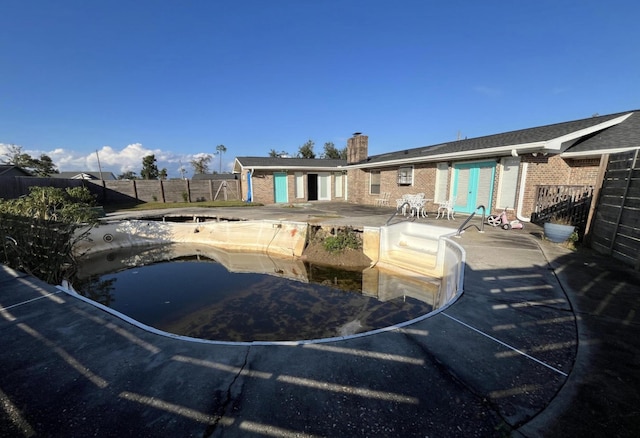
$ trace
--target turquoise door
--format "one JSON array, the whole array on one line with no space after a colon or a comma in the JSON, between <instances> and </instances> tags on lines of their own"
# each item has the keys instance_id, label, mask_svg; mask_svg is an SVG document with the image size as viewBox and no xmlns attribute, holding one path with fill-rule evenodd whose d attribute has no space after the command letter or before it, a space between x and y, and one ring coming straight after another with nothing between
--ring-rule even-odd
<instances>
[{"instance_id":1,"label":"turquoise door","mask_svg":"<svg viewBox=\"0 0 640 438\"><path fill-rule=\"evenodd\" d=\"M454 179L453 190L454 208L456 212L467 213L474 213L479 205L484 205L489 212L490 210L492 201L496 162L492 161L488 162L457 164L454 165Z\"/></svg>"},{"instance_id":2,"label":"turquoise door","mask_svg":"<svg viewBox=\"0 0 640 438\"><path fill-rule=\"evenodd\" d=\"M287 172L278 172L274 174L274 197L275 203L284 203L288 202L287 179Z\"/></svg>"}]
</instances>

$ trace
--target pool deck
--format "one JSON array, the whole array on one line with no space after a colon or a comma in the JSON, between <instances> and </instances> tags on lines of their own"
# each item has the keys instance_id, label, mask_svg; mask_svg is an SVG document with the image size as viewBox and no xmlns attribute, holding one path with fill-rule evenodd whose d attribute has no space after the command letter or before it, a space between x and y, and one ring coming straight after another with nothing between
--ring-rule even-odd
<instances>
[{"instance_id":1,"label":"pool deck","mask_svg":"<svg viewBox=\"0 0 640 438\"><path fill-rule=\"evenodd\" d=\"M456 303L432 317L402 329L330 343L299 345L254 345L232 346L188 342L147 332L36 279L0 266L0 436L103 437L188 437L436 437L505 436L526 437L603 436L639 436L640 425L640 274L616 261L585 250L571 252L559 245L542 240L540 228L529 224L522 230L505 231L486 226L483 234L472 227L455 240L467 251L464 294ZM286 220L338 225L382 226L394 210L337 203L312 203L291 208L275 206L227 209L187 209L184 214L215 214L222 218ZM433 216L418 221L457 228L464 219L435 221Z\"/></svg>"}]
</instances>

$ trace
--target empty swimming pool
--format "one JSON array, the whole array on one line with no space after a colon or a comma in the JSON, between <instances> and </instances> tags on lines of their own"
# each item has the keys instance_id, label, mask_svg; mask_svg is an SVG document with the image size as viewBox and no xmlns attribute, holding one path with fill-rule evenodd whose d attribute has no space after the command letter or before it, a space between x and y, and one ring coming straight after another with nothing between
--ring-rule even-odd
<instances>
[{"instance_id":1,"label":"empty swimming pool","mask_svg":"<svg viewBox=\"0 0 640 438\"><path fill-rule=\"evenodd\" d=\"M351 271L306 264L297 259L277 258L255 253L233 253L206 246L188 245L165 245L156 247L131 248L97 254L82 260L74 287L79 293L141 323L169 333L200 339L236 342L269 341L293 341L346 336L391 326L432 312L438 304L439 283L432 279L402 276L374 269Z\"/></svg>"}]
</instances>

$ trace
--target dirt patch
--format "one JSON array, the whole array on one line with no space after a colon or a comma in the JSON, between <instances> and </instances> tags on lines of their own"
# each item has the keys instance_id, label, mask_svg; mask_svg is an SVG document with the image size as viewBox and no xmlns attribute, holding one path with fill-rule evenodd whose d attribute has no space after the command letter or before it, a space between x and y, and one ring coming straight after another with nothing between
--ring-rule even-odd
<instances>
[{"instance_id":1,"label":"dirt patch","mask_svg":"<svg viewBox=\"0 0 640 438\"><path fill-rule=\"evenodd\" d=\"M332 233L322 229L318 229L313 232L309 242L303 252L302 258L310 263L322 265L326 265L341 266L347 268L364 268L370 266L372 260L364 254L362 250L361 233L356 234L360 241L358 249L346 248L339 251L330 252L325 249L324 243L324 239Z\"/></svg>"},{"instance_id":2,"label":"dirt patch","mask_svg":"<svg viewBox=\"0 0 640 438\"><path fill-rule=\"evenodd\" d=\"M368 267L372 260L364 254L361 249L357 250L348 248L337 252L331 253L325 250L322 242L311 242L305 249L303 253L303 259L314 264L341 266L350 268L359 267Z\"/></svg>"}]
</instances>

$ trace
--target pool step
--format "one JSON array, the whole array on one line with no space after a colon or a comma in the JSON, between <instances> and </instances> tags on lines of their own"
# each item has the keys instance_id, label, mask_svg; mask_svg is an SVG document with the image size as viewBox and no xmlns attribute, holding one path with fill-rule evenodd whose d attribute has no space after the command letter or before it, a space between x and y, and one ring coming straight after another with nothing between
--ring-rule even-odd
<instances>
[{"instance_id":1,"label":"pool step","mask_svg":"<svg viewBox=\"0 0 640 438\"><path fill-rule=\"evenodd\" d=\"M384 269L379 269L378 282L378 298L382 301L387 301L400 298L404 299L409 298L413 298L433 306L437 305L439 298L441 281L430 276L421 275L411 271L404 270L395 266L391 274ZM399 276L403 278L403 281L398 281Z\"/></svg>"},{"instance_id":2,"label":"pool step","mask_svg":"<svg viewBox=\"0 0 640 438\"><path fill-rule=\"evenodd\" d=\"M438 247L438 240L430 237L405 232L398 234L398 241L389 246L381 255L381 260L405 269L419 272L424 271L431 271L436 267Z\"/></svg>"},{"instance_id":3,"label":"pool step","mask_svg":"<svg viewBox=\"0 0 640 438\"><path fill-rule=\"evenodd\" d=\"M386 263L393 265L412 271L421 272L435 270L437 262L437 255L434 253L420 250L415 248L398 246L397 248L388 250L380 255L380 261Z\"/></svg>"},{"instance_id":4,"label":"pool step","mask_svg":"<svg viewBox=\"0 0 640 438\"><path fill-rule=\"evenodd\" d=\"M438 248L438 240L430 238L426 238L422 236L409 235L404 233L399 236L400 237L398 241L395 246L399 247L401 249L405 249L432 254L437 254Z\"/></svg>"},{"instance_id":5,"label":"pool step","mask_svg":"<svg viewBox=\"0 0 640 438\"><path fill-rule=\"evenodd\" d=\"M400 268L437 277L442 277L442 261L437 259L442 255L441 247L442 237L452 234L452 229L408 222L404 222L381 228L380 246L378 257L379 263L396 266Z\"/></svg>"}]
</instances>

